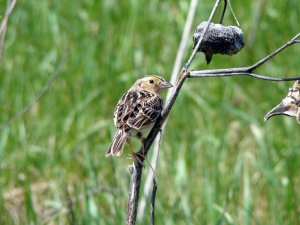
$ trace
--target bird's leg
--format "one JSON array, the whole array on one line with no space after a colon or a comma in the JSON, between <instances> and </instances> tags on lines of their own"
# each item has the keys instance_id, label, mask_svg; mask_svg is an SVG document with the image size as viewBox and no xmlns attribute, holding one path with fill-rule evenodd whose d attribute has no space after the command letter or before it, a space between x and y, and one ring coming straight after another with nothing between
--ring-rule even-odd
<instances>
[{"instance_id":1,"label":"bird's leg","mask_svg":"<svg viewBox=\"0 0 300 225\"><path fill-rule=\"evenodd\" d=\"M143 155L144 153L145 148L145 144L144 141L145 143L145 138L143 136L141 132L138 132L136 137L141 141L142 147L142 154L138 153L139 154L143 157L147 157Z\"/></svg>"},{"instance_id":2,"label":"bird's leg","mask_svg":"<svg viewBox=\"0 0 300 225\"><path fill-rule=\"evenodd\" d=\"M154 178L153 178L155 181L156 183L156 174L155 170L151 164L151 162L147 159L147 155L143 155L145 154L144 149L145 151L145 136L144 138L141 132L138 132L137 134L137 138L141 141L142 145L142 153L138 152L134 154L138 155L144 159L149 165L153 173ZM161 128L160 131L158 132L161 132Z\"/></svg>"},{"instance_id":3,"label":"bird's leg","mask_svg":"<svg viewBox=\"0 0 300 225\"><path fill-rule=\"evenodd\" d=\"M133 147L130 139L128 138L126 141L130 148L131 152L130 156L128 157L131 159L137 159L140 164L143 165L143 163L139 157L139 155L141 155L140 153L136 152L133 151Z\"/></svg>"},{"instance_id":4,"label":"bird's leg","mask_svg":"<svg viewBox=\"0 0 300 225\"><path fill-rule=\"evenodd\" d=\"M133 148L131 140L128 138L126 141L127 145L128 144L131 151L131 155L130 153L129 155L132 160L134 157L133 156L135 155L135 151L134 153Z\"/></svg>"},{"instance_id":5,"label":"bird's leg","mask_svg":"<svg viewBox=\"0 0 300 225\"><path fill-rule=\"evenodd\" d=\"M143 162L145 158L146 160L146 156L144 154L144 150L145 148L144 143L145 139L142 134L141 132L137 132L136 137L141 141L142 145L142 147L141 152L136 152L132 151L132 158L134 158L138 160L141 165L143 165Z\"/></svg>"}]
</instances>

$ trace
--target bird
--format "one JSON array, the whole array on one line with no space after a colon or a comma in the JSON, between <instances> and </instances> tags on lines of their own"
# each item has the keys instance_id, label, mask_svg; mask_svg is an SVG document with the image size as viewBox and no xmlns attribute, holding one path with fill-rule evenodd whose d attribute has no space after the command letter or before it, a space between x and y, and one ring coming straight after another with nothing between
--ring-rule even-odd
<instances>
[{"instance_id":1,"label":"bird","mask_svg":"<svg viewBox=\"0 0 300 225\"><path fill-rule=\"evenodd\" d=\"M292 87L293 88L289 88L289 91L286 97L276 106L269 112L265 115L264 119L265 121L274 116L279 115L283 115L293 117L295 117L297 122L300 124L300 80L297 80Z\"/></svg>"},{"instance_id":2,"label":"bird","mask_svg":"<svg viewBox=\"0 0 300 225\"><path fill-rule=\"evenodd\" d=\"M158 75L148 75L137 80L133 85L119 100L115 108L113 118L116 131L113 140L106 153L106 157L111 156L119 156L122 154L125 143L127 142L133 153L131 142L131 137L137 137L143 144L145 139L143 135L152 128L160 115L163 108L163 99L161 95L161 90L173 87L171 83L167 82L164 78Z\"/></svg>"}]
</instances>

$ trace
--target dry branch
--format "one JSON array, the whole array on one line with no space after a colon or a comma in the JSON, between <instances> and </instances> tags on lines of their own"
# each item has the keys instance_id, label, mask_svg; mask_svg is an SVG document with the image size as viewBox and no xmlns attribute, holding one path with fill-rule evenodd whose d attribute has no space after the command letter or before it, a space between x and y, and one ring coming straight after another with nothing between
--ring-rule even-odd
<instances>
[{"instance_id":1,"label":"dry branch","mask_svg":"<svg viewBox=\"0 0 300 225\"><path fill-rule=\"evenodd\" d=\"M153 225L155 224L154 216L155 212L155 203L157 188L157 184L155 178L153 180L153 186L151 200L150 215L150 224Z\"/></svg>"},{"instance_id":2,"label":"dry branch","mask_svg":"<svg viewBox=\"0 0 300 225\"><path fill-rule=\"evenodd\" d=\"M298 34L287 43L256 63L249 67L235 68L211 70L195 71L189 71L189 68L205 35L206 31L207 31L218 6L221 0L216 0L215 4L212 10L209 18L207 27L202 34L189 59L182 69L178 76L178 80L171 96L168 100L160 116L157 120L154 126L147 137L143 145L140 149L135 160L134 161L130 171L130 179L128 199L128 206L126 224L129 225L134 225L136 222L137 208L138 204L140 187L143 168L142 162L144 161L150 148L153 143L155 138L161 129L169 114L177 97L186 78L207 77L230 76L238 76L243 75L250 76L255 78L276 81L280 81L295 80L300 79L300 77L292 78L274 78L260 75L253 73L253 71L268 61L286 48L296 43L300 43L298 39L300 35L300 33ZM155 195L156 189L153 196L155 201Z\"/></svg>"},{"instance_id":3,"label":"dry branch","mask_svg":"<svg viewBox=\"0 0 300 225\"><path fill-rule=\"evenodd\" d=\"M217 8L220 3L221 0L216 0L215 4L212 10L209 18L208 21L206 29L204 29L204 31L198 41L197 45L195 45L194 49L189 59L185 65L184 64L184 69L187 70L190 66L196 54L198 49L199 49L200 44L201 44L206 33L209 27L211 22L212 22L213 17L215 14Z\"/></svg>"},{"instance_id":4,"label":"dry branch","mask_svg":"<svg viewBox=\"0 0 300 225\"><path fill-rule=\"evenodd\" d=\"M256 69L264 64L278 54L287 48L294 44L298 44L300 40L296 40L300 37L300 33L296 35L289 41L282 46L254 64L250 66L246 67L235 68L221 69L209 70L193 71L189 71L188 76L189 78L204 77L211 77L232 76L250 76L259 79L267 80L272 81L288 81L299 80L300 78L300 77L277 78L266 76L260 75L253 72Z\"/></svg>"}]
</instances>

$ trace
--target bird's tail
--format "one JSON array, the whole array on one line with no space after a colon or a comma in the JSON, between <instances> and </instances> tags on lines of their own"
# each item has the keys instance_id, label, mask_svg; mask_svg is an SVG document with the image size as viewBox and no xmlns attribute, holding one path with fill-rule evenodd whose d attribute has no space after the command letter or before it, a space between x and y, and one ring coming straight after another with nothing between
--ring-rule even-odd
<instances>
[{"instance_id":1,"label":"bird's tail","mask_svg":"<svg viewBox=\"0 0 300 225\"><path fill-rule=\"evenodd\" d=\"M106 153L106 157L111 156L109 155L116 156L120 156L122 154L123 150L126 140L127 139L129 134L123 130L118 130L116 133L110 146Z\"/></svg>"}]
</instances>

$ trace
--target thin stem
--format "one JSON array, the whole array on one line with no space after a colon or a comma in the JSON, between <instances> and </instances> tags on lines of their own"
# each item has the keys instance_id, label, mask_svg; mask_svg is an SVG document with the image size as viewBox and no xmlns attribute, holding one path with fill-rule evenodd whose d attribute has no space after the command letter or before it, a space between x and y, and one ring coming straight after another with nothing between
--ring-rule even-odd
<instances>
[{"instance_id":1,"label":"thin stem","mask_svg":"<svg viewBox=\"0 0 300 225\"><path fill-rule=\"evenodd\" d=\"M218 77L237 76L248 76L253 77L259 79L271 81L291 81L300 80L300 77L279 78L270 77L248 72L247 71L243 72L236 72L230 71L222 73L217 72L215 73L203 73L203 71L193 71L189 72L188 78L192 78L207 77Z\"/></svg>"},{"instance_id":2,"label":"thin stem","mask_svg":"<svg viewBox=\"0 0 300 225\"><path fill-rule=\"evenodd\" d=\"M151 164L154 169L155 170L149 170L146 179L144 186L143 196L141 200L139 205L137 214L138 218L138 221L141 222L144 216L146 204L146 200L148 197L151 190L151 185L152 187L153 180L155 177L155 173L158 158L161 144L163 133L163 129L164 129L166 123L165 123L162 128L162 130L160 133L159 131L158 137L156 137L153 149Z\"/></svg>"},{"instance_id":3,"label":"thin stem","mask_svg":"<svg viewBox=\"0 0 300 225\"><path fill-rule=\"evenodd\" d=\"M210 25L215 14L216 10L219 5L221 0L217 0L215 3L215 4L211 12L210 16L208 20L208 23L204 31L200 37L198 42L193 51L189 59L185 65L184 64L184 69L188 70L188 69L190 66L199 48L200 44L201 44L204 37Z\"/></svg>"},{"instance_id":4,"label":"thin stem","mask_svg":"<svg viewBox=\"0 0 300 225\"><path fill-rule=\"evenodd\" d=\"M227 0L224 0L224 4L223 9L219 23L222 24L224 16L226 11L227 5Z\"/></svg>"},{"instance_id":5,"label":"thin stem","mask_svg":"<svg viewBox=\"0 0 300 225\"><path fill-rule=\"evenodd\" d=\"M153 225L155 224L154 216L155 212L155 203L157 188L157 183L154 177L153 179L153 186L151 199L150 214L150 224Z\"/></svg>"},{"instance_id":6,"label":"thin stem","mask_svg":"<svg viewBox=\"0 0 300 225\"><path fill-rule=\"evenodd\" d=\"M250 74L246 74L246 75L259 79L273 81L278 81L276 82L285 81L292 81L299 80L300 78L300 77L295 77L281 78L277 78L265 76L253 73L248 73Z\"/></svg>"},{"instance_id":7,"label":"thin stem","mask_svg":"<svg viewBox=\"0 0 300 225\"><path fill-rule=\"evenodd\" d=\"M226 74L237 73L241 74L250 73L250 67L240 67L240 68L216 69L207 70L193 71L189 71L189 72L188 76L191 77L203 74L217 75L218 76L220 74Z\"/></svg>"},{"instance_id":8,"label":"thin stem","mask_svg":"<svg viewBox=\"0 0 300 225\"><path fill-rule=\"evenodd\" d=\"M141 181L141 177L143 168L142 164L136 159L133 163L130 173L131 173L130 178L128 201L127 217L126 222L127 225L134 225L136 221L137 209L139 192L140 188ZM143 160L143 158L140 159Z\"/></svg>"},{"instance_id":9,"label":"thin stem","mask_svg":"<svg viewBox=\"0 0 300 225\"><path fill-rule=\"evenodd\" d=\"M300 35L300 33L297 34L297 35L292 38L292 39L282 46L271 53L267 56L260 60L256 63L251 66L250 69L251 70L253 71L254 70L265 63L266 62L272 58L285 49L290 46L296 43L297 43L296 40Z\"/></svg>"},{"instance_id":10,"label":"thin stem","mask_svg":"<svg viewBox=\"0 0 300 225\"><path fill-rule=\"evenodd\" d=\"M291 40L292 41L297 41L298 38L300 37L300 33L298 33L298 34L294 36ZM299 41L298 39L298 43Z\"/></svg>"}]
</instances>

